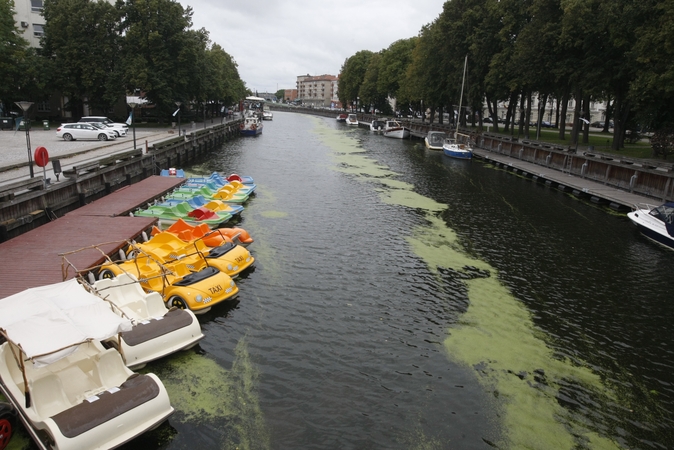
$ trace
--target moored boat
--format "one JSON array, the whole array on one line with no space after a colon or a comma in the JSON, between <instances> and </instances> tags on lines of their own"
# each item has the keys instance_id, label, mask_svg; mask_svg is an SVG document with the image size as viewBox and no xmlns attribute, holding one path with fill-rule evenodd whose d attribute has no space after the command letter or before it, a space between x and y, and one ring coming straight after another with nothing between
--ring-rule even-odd
<instances>
[{"instance_id":1,"label":"moored boat","mask_svg":"<svg viewBox=\"0 0 674 450\"><path fill-rule=\"evenodd\" d=\"M144 367L148 362L156 360L173 353L193 347L204 337L197 319L191 311L179 309L168 310L160 294L156 292L145 293L137 279L130 274L123 273L114 278L95 281L91 287L94 293L114 305L113 311L132 320L132 329L104 341L120 351L126 365L133 370Z\"/></svg>"},{"instance_id":2,"label":"moored boat","mask_svg":"<svg viewBox=\"0 0 674 450\"><path fill-rule=\"evenodd\" d=\"M235 298L238 294L238 288L230 276L213 267L207 267L198 271L193 271L183 262L166 263L155 257L145 254L138 250L132 259L116 263L109 261L101 266L97 275L99 279L112 278L123 273L131 274L139 280L143 289L160 293L168 308L175 307L181 309L188 308L196 314L205 313L218 303Z\"/></svg>"},{"instance_id":3,"label":"moored boat","mask_svg":"<svg viewBox=\"0 0 674 450\"><path fill-rule=\"evenodd\" d=\"M156 427L163 422L174 412L165 387L156 375L150 373L141 375L133 372L125 365L119 352L113 348L105 348L100 341L131 330L131 321L114 313L109 304L87 290L74 279L65 282L29 289L5 298L0 303L0 332L5 340L0 347L0 390L15 408L28 433L41 449L74 450L88 448L115 448Z\"/></svg>"},{"instance_id":4,"label":"moored boat","mask_svg":"<svg viewBox=\"0 0 674 450\"><path fill-rule=\"evenodd\" d=\"M341 113L343 114L339 114L336 118L336 121L339 122L346 122L348 115L349 114Z\"/></svg>"},{"instance_id":5,"label":"moored boat","mask_svg":"<svg viewBox=\"0 0 674 450\"><path fill-rule=\"evenodd\" d=\"M263 127L263 123L257 115L252 114L245 117L243 122L240 126L240 133L245 136L256 136L262 133Z\"/></svg>"},{"instance_id":6,"label":"moored boat","mask_svg":"<svg viewBox=\"0 0 674 450\"><path fill-rule=\"evenodd\" d=\"M370 130L374 132L381 133L383 133L385 129L386 125L386 121L382 120L378 120L376 119L371 122L370 126Z\"/></svg>"},{"instance_id":7,"label":"moored boat","mask_svg":"<svg viewBox=\"0 0 674 450\"><path fill-rule=\"evenodd\" d=\"M456 122L456 130L453 137L447 137L443 145L443 152L446 156L457 159L472 159L472 149L469 143L469 136L463 135L467 141L463 143L459 142L459 137L460 135L458 131L460 122L463 92L465 81L467 62L467 55L465 58L463 76L459 106L459 113Z\"/></svg>"},{"instance_id":8,"label":"moored boat","mask_svg":"<svg viewBox=\"0 0 674 450\"><path fill-rule=\"evenodd\" d=\"M358 126L359 122L358 121L357 115L352 113L353 114L348 114L347 118L346 119L346 123L347 125L351 125Z\"/></svg>"},{"instance_id":9,"label":"moored boat","mask_svg":"<svg viewBox=\"0 0 674 450\"><path fill-rule=\"evenodd\" d=\"M443 147L442 147L444 155L457 159L472 159L472 150L469 144L463 143L458 142L456 138L447 138L443 144Z\"/></svg>"},{"instance_id":10,"label":"moored boat","mask_svg":"<svg viewBox=\"0 0 674 450\"><path fill-rule=\"evenodd\" d=\"M442 131L429 131L427 135L424 139L425 145L428 148L432 150L438 150L443 151L443 145L447 137L446 133Z\"/></svg>"},{"instance_id":11,"label":"moored boat","mask_svg":"<svg viewBox=\"0 0 674 450\"><path fill-rule=\"evenodd\" d=\"M626 215L639 230L642 234L651 240L668 248L674 250L674 202L667 202L659 206L646 204L636 205L633 211Z\"/></svg>"},{"instance_id":12,"label":"moored boat","mask_svg":"<svg viewBox=\"0 0 674 450\"><path fill-rule=\"evenodd\" d=\"M395 119L391 119L386 121L386 123L383 134L387 137L402 139L408 138L411 132L401 124Z\"/></svg>"}]
</instances>

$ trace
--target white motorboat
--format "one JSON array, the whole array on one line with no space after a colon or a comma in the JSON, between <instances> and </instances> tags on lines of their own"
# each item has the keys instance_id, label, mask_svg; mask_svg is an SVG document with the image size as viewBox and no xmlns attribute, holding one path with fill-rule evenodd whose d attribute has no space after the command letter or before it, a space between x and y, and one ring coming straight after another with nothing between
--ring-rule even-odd
<instances>
[{"instance_id":1,"label":"white motorboat","mask_svg":"<svg viewBox=\"0 0 674 450\"><path fill-rule=\"evenodd\" d=\"M263 112L263 116L262 119L265 120L273 120L273 113L270 111L266 110Z\"/></svg>"},{"instance_id":2,"label":"white motorboat","mask_svg":"<svg viewBox=\"0 0 674 450\"><path fill-rule=\"evenodd\" d=\"M425 145L428 148L432 150L443 150L443 145L447 137L446 133L442 131L429 131L424 139Z\"/></svg>"},{"instance_id":3,"label":"white motorboat","mask_svg":"<svg viewBox=\"0 0 674 450\"><path fill-rule=\"evenodd\" d=\"M161 424L174 412L164 385L154 374L136 374L125 365L119 352L112 348L106 349L100 342L120 333L132 331L131 321L114 313L109 305L73 279L65 282L29 289L5 298L0 303L0 333L6 340L0 347L0 389L16 410L27 431L41 449L77 450L87 448L114 448Z\"/></svg>"},{"instance_id":4,"label":"white motorboat","mask_svg":"<svg viewBox=\"0 0 674 450\"><path fill-rule=\"evenodd\" d=\"M347 118L346 119L346 124L349 125L353 125L358 126L359 122L356 114L348 114Z\"/></svg>"},{"instance_id":5,"label":"white motorboat","mask_svg":"<svg viewBox=\"0 0 674 450\"><path fill-rule=\"evenodd\" d=\"M397 120L391 119L386 121L386 122L383 134L387 137L402 139L408 138L411 132L401 124Z\"/></svg>"},{"instance_id":6,"label":"white motorboat","mask_svg":"<svg viewBox=\"0 0 674 450\"><path fill-rule=\"evenodd\" d=\"M383 133L385 129L386 125L386 121L382 120L373 120L370 125L370 130L374 132L381 133Z\"/></svg>"},{"instance_id":7,"label":"white motorboat","mask_svg":"<svg viewBox=\"0 0 674 450\"><path fill-rule=\"evenodd\" d=\"M467 55L465 59L459 107L459 114L456 121L456 132L454 133L454 137L448 137L443 144L443 152L446 156L458 159L472 159L472 148L468 143L469 141L468 136L462 135L466 137L466 142L463 143L459 142L459 134L458 132L461 114L462 101L467 65Z\"/></svg>"},{"instance_id":8,"label":"white motorboat","mask_svg":"<svg viewBox=\"0 0 674 450\"><path fill-rule=\"evenodd\" d=\"M336 121L339 122L346 122L346 120L348 116L348 114L342 113L343 114L339 114L336 118Z\"/></svg>"},{"instance_id":9,"label":"white motorboat","mask_svg":"<svg viewBox=\"0 0 674 450\"><path fill-rule=\"evenodd\" d=\"M255 136L261 134L263 129L263 124L257 114L252 113L248 114L244 117L244 122L240 126L240 133L245 136Z\"/></svg>"},{"instance_id":10,"label":"white motorboat","mask_svg":"<svg viewBox=\"0 0 674 450\"><path fill-rule=\"evenodd\" d=\"M112 337L104 342L119 350L127 366L134 370L141 368L149 362L179 351L188 349L196 345L204 336L193 312L188 309L167 309L160 294L156 292L146 293L132 274L123 273L114 278L96 281L92 286L96 294L114 305L113 310L119 314L130 319L132 323L132 329Z\"/></svg>"},{"instance_id":11,"label":"white motorboat","mask_svg":"<svg viewBox=\"0 0 674 450\"><path fill-rule=\"evenodd\" d=\"M667 202L659 206L655 206L647 204L635 205L635 209L626 215L633 222L644 236L670 249L674 249L674 202Z\"/></svg>"}]
</instances>

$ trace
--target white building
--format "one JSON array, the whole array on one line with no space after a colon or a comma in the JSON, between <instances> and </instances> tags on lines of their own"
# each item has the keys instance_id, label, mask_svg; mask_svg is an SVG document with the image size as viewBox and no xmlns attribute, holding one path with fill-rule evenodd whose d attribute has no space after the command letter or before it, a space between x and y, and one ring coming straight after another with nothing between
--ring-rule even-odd
<instances>
[{"instance_id":1,"label":"white building","mask_svg":"<svg viewBox=\"0 0 674 450\"><path fill-rule=\"evenodd\" d=\"M43 0L14 0L14 7L15 11L14 18L15 22L19 30L23 30L23 36L29 43L31 47L40 47L40 38L44 33L44 26L45 22L42 15L43 5Z\"/></svg>"},{"instance_id":2,"label":"white building","mask_svg":"<svg viewBox=\"0 0 674 450\"><path fill-rule=\"evenodd\" d=\"M297 77L297 98L301 100L304 105L311 105L317 107L339 107L338 88L338 77L333 75L327 75L311 76L308 74Z\"/></svg>"}]
</instances>

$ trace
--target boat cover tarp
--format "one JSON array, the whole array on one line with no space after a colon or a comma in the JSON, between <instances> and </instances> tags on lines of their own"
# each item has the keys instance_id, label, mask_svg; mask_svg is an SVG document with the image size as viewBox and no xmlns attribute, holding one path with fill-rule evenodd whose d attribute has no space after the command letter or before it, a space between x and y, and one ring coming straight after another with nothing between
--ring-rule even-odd
<instances>
[{"instance_id":1,"label":"boat cover tarp","mask_svg":"<svg viewBox=\"0 0 674 450\"><path fill-rule=\"evenodd\" d=\"M41 366L50 364L74 352L78 346L63 348L89 340L103 340L122 332L132 330L132 325L130 321L115 314L108 303L88 291L74 279L63 282L29 289L0 300L0 328L4 329L11 341L20 345L28 358L44 355L34 359L36 365Z\"/></svg>"}]
</instances>

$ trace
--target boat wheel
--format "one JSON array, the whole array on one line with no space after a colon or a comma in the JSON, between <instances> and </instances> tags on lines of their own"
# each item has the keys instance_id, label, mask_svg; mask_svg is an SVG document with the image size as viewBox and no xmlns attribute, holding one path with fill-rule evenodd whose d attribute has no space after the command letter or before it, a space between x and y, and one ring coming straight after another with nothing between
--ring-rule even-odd
<instances>
[{"instance_id":1,"label":"boat wheel","mask_svg":"<svg viewBox=\"0 0 674 450\"><path fill-rule=\"evenodd\" d=\"M187 309L187 306L185 301L179 296L171 296L168 302L169 307L176 307L180 309Z\"/></svg>"},{"instance_id":2,"label":"boat wheel","mask_svg":"<svg viewBox=\"0 0 674 450\"><path fill-rule=\"evenodd\" d=\"M14 422L10 414L0 414L0 450L4 450L8 445L13 433L13 428Z\"/></svg>"},{"instance_id":3,"label":"boat wheel","mask_svg":"<svg viewBox=\"0 0 674 450\"><path fill-rule=\"evenodd\" d=\"M115 278L115 274L109 269L103 269L99 274L99 280L107 279L111 279Z\"/></svg>"}]
</instances>

